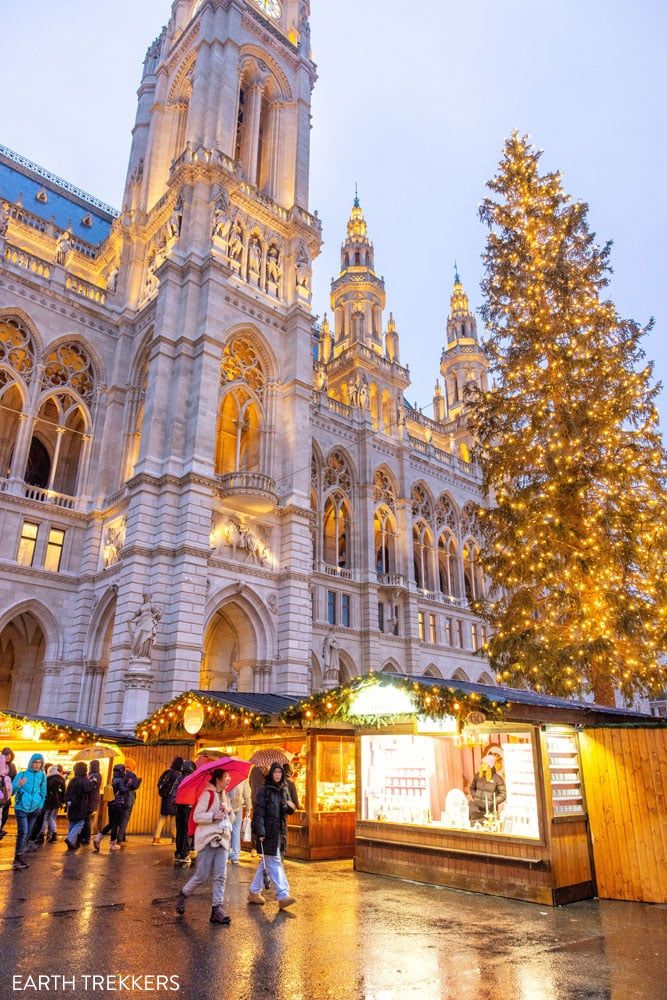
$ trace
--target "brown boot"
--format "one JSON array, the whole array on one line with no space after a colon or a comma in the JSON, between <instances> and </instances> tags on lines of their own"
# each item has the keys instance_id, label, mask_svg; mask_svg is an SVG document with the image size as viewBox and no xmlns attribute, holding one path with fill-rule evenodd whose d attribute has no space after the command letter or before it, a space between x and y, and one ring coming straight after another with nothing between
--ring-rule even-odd
<instances>
[{"instance_id":1,"label":"brown boot","mask_svg":"<svg viewBox=\"0 0 667 1000\"><path fill-rule=\"evenodd\" d=\"M183 892L179 892L179 894L176 905L176 913L179 915L184 915L186 906L187 896Z\"/></svg>"},{"instance_id":2,"label":"brown boot","mask_svg":"<svg viewBox=\"0 0 667 1000\"><path fill-rule=\"evenodd\" d=\"M231 916L225 915L221 906L213 906L211 911L210 922L225 925L231 924Z\"/></svg>"},{"instance_id":3,"label":"brown boot","mask_svg":"<svg viewBox=\"0 0 667 1000\"><path fill-rule=\"evenodd\" d=\"M248 903L263 906L266 902L265 898L259 893L255 893L251 891L248 895Z\"/></svg>"},{"instance_id":4,"label":"brown boot","mask_svg":"<svg viewBox=\"0 0 667 1000\"><path fill-rule=\"evenodd\" d=\"M279 900L279 909L284 910L296 903L296 899L290 896L283 899Z\"/></svg>"}]
</instances>

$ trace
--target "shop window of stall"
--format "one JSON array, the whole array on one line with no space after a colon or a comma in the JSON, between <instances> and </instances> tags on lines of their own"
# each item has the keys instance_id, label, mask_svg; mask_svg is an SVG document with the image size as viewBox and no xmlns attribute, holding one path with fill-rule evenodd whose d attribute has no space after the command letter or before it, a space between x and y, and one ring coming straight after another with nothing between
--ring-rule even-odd
<instances>
[{"instance_id":1,"label":"shop window of stall","mask_svg":"<svg viewBox=\"0 0 667 1000\"><path fill-rule=\"evenodd\" d=\"M361 775L362 787L361 819L367 821L386 822L539 840L539 813L536 780L536 768L532 730L519 728L490 732L469 744L456 735L365 735L361 737L362 761Z\"/></svg>"},{"instance_id":2,"label":"shop window of stall","mask_svg":"<svg viewBox=\"0 0 667 1000\"><path fill-rule=\"evenodd\" d=\"M356 799L355 768L355 744L353 740L343 738L325 739L320 738L317 745L317 770L316 774L317 784L317 812L351 812L355 810Z\"/></svg>"}]
</instances>

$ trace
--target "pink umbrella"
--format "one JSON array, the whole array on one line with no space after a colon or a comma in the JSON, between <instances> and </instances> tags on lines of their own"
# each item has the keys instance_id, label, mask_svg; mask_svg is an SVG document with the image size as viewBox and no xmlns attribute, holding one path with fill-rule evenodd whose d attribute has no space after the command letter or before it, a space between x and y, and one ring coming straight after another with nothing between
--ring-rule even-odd
<instances>
[{"instance_id":1,"label":"pink umbrella","mask_svg":"<svg viewBox=\"0 0 667 1000\"><path fill-rule=\"evenodd\" d=\"M178 786L176 794L176 804L194 806L204 790L210 783L211 772L221 768L231 775L231 782L227 790L227 792L246 779L252 766L249 762L230 757L222 757L199 766L194 772L183 779Z\"/></svg>"}]
</instances>

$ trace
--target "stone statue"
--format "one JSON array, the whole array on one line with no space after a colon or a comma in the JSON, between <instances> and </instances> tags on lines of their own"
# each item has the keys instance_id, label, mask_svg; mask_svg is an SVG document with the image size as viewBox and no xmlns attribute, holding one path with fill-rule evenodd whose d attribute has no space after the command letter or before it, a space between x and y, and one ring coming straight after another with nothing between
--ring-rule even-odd
<instances>
[{"instance_id":1,"label":"stone statue","mask_svg":"<svg viewBox=\"0 0 667 1000\"><path fill-rule=\"evenodd\" d=\"M305 0L301 0L299 7L299 18L298 22L299 42L299 50L308 54L310 50L311 37L310 35L309 12L309 3Z\"/></svg>"},{"instance_id":2,"label":"stone statue","mask_svg":"<svg viewBox=\"0 0 667 1000\"><path fill-rule=\"evenodd\" d=\"M227 692L237 692L238 690L239 677L238 672L233 666L230 673L230 678L227 687Z\"/></svg>"},{"instance_id":3,"label":"stone statue","mask_svg":"<svg viewBox=\"0 0 667 1000\"><path fill-rule=\"evenodd\" d=\"M107 277L107 291L112 294L116 291L119 272L119 268L117 267L112 268Z\"/></svg>"},{"instance_id":4,"label":"stone statue","mask_svg":"<svg viewBox=\"0 0 667 1000\"><path fill-rule=\"evenodd\" d=\"M237 218L232 226L229 239L228 254L229 259L239 265L243 254L243 232Z\"/></svg>"},{"instance_id":5,"label":"stone statue","mask_svg":"<svg viewBox=\"0 0 667 1000\"><path fill-rule=\"evenodd\" d=\"M7 235L9 223L9 215L7 203L0 203L0 239Z\"/></svg>"},{"instance_id":6,"label":"stone statue","mask_svg":"<svg viewBox=\"0 0 667 1000\"><path fill-rule=\"evenodd\" d=\"M254 276L256 281L259 278L261 266L261 258L262 254L259 240L256 236L251 239L248 250L248 272Z\"/></svg>"},{"instance_id":7,"label":"stone statue","mask_svg":"<svg viewBox=\"0 0 667 1000\"><path fill-rule=\"evenodd\" d=\"M131 637L133 657L140 659L149 659L156 636L158 624L162 616L161 611L150 603L150 595L144 594L142 605L128 625Z\"/></svg>"},{"instance_id":8,"label":"stone statue","mask_svg":"<svg viewBox=\"0 0 667 1000\"><path fill-rule=\"evenodd\" d=\"M181 194L179 194L167 226L168 238L173 239L178 239L181 233L183 216L183 203Z\"/></svg>"},{"instance_id":9,"label":"stone statue","mask_svg":"<svg viewBox=\"0 0 667 1000\"><path fill-rule=\"evenodd\" d=\"M108 526L105 533L103 550L104 568L108 568L113 565L118 561L120 551L125 543L126 524L124 520L117 524Z\"/></svg>"},{"instance_id":10,"label":"stone statue","mask_svg":"<svg viewBox=\"0 0 667 1000\"><path fill-rule=\"evenodd\" d=\"M360 380L358 392L358 404L361 409L367 409L369 404L369 391L367 379L364 374Z\"/></svg>"},{"instance_id":11,"label":"stone statue","mask_svg":"<svg viewBox=\"0 0 667 1000\"><path fill-rule=\"evenodd\" d=\"M69 228L62 233L57 242L56 255L57 264L64 265L67 255L73 250L72 235L71 231Z\"/></svg>"},{"instance_id":12,"label":"stone statue","mask_svg":"<svg viewBox=\"0 0 667 1000\"><path fill-rule=\"evenodd\" d=\"M229 213L229 205L227 197L225 193L221 192L215 204L213 212L212 231L212 238L219 238L224 239L229 231L230 225L228 217Z\"/></svg>"},{"instance_id":13,"label":"stone statue","mask_svg":"<svg viewBox=\"0 0 667 1000\"><path fill-rule=\"evenodd\" d=\"M302 291L306 295L310 292L310 285L312 277L312 269L308 255L303 244L300 245L296 260L296 283L297 289Z\"/></svg>"},{"instance_id":14,"label":"stone statue","mask_svg":"<svg viewBox=\"0 0 667 1000\"><path fill-rule=\"evenodd\" d=\"M272 244L269 249L267 256L267 278L268 282L278 285L280 281L281 276L280 257L279 252L275 245Z\"/></svg>"},{"instance_id":15,"label":"stone statue","mask_svg":"<svg viewBox=\"0 0 667 1000\"><path fill-rule=\"evenodd\" d=\"M349 392L349 405L352 407L357 407L359 404L359 385L358 380L350 384L348 392Z\"/></svg>"},{"instance_id":16,"label":"stone statue","mask_svg":"<svg viewBox=\"0 0 667 1000\"><path fill-rule=\"evenodd\" d=\"M324 638L322 653L322 659L324 670L323 679L328 682L338 684L340 676L340 668L339 645L334 634L331 630Z\"/></svg>"}]
</instances>

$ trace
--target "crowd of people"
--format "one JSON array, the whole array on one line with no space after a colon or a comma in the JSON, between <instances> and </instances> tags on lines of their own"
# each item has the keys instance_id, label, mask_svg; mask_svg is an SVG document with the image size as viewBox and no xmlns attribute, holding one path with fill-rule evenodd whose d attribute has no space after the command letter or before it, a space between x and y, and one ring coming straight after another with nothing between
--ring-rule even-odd
<instances>
[{"instance_id":1,"label":"crowd of people","mask_svg":"<svg viewBox=\"0 0 667 1000\"><path fill-rule=\"evenodd\" d=\"M163 833L175 843L175 867L194 867L194 873L179 891L175 912L183 916L188 898L201 886L212 883L211 922L228 926L232 919L223 909L228 864L239 864L242 840L252 840L252 855L258 858L258 866L248 894L248 904L263 906L267 901L264 892L273 887L280 911L294 904L283 862L287 848L287 817L301 807L288 763L274 762L266 773L257 766L231 789L232 777L230 771L203 756L195 762L177 756L156 782L161 811L152 843L161 845ZM33 753L25 770L16 769L13 751L7 746L0 754L0 841L5 835L12 798L16 823L16 842L13 868L17 871L29 868L25 855L58 840L57 821L60 811L67 810L68 830L64 840L68 853L90 843L98 853L105 836L110 835L110 851L119 851L125 841L127 828L141 780L131 759L114 765L110 785L103 785L99 760L75 762L69 781L61 764L48 765L41 753ZM194 806L177 800L180 784L205 764L206 777ZM107 823L94 833L104 803L107 807Z\"/></svg>"},{"instance_id":2,"label":"crowd of people","mask_svg":"<svg viewBox=\"0 0 667 1000\"><path fill-rule=\"evenodd\" d=\"M19 771L14 762L15 756L10 747L5 747L0 754L0 840L4 837L12 798L16 823L16 840L13 867L16 871L27 869L26 854L37 851L43 844L52 844L58 839L57 820L62 809L66 811L68 830L64 840L68 853L92 843L96 851L105 833L112 833L111 849L118 850L125 839L125 833L135 799L134 793L142 781L132 770L130 761L115 765L111 784L103 787L99 760L75 762L68 781L62 764L48 764L41 753L32 754L25 769ZM104 799L108 806L109 822L98 834L92 835Z\"/></svg>"}]
</instances>

